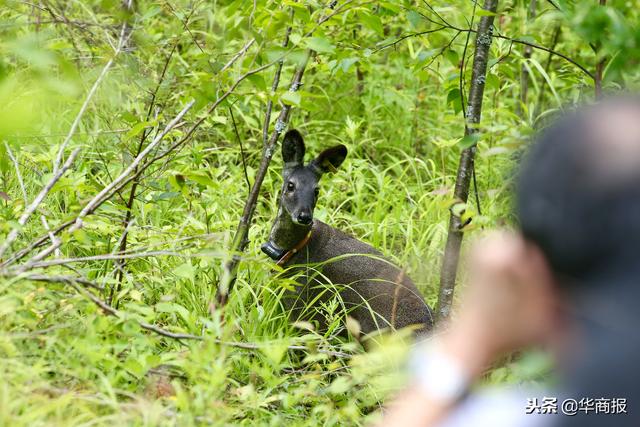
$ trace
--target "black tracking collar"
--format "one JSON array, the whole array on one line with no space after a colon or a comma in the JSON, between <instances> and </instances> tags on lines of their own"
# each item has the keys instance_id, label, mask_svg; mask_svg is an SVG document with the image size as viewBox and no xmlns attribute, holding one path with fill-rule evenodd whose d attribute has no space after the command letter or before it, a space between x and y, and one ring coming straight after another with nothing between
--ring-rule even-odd
<instances>
[{"instance_id":1,"label":"black tracking collar","mask_svg":"<svg viewBox=\"0 0 640 427\"><path fill-rule=\"evenodd\" d=\"M261 246L261 250L274 261L279 261L284 256L287 251L283 249L278 248L270 241L269 241Z\"/></svg>"}]
</instances>

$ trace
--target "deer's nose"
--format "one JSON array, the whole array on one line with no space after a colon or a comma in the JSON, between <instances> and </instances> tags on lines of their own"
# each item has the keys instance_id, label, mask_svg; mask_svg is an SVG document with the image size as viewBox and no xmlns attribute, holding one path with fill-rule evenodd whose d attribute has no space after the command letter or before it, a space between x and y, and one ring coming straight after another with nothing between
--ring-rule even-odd
<instances>
[{"instance_id":1,"label":"deer's nose","mask_svg":"<svg viewBox=\"0 0 640 427\"><path fill-rule=\"evenodd\" d=\"M297 222L303 225L307 225L311 224L313 217L312 219L312 214L309 212L303 211L297 214Z\"/></svg>"}]
</instances>

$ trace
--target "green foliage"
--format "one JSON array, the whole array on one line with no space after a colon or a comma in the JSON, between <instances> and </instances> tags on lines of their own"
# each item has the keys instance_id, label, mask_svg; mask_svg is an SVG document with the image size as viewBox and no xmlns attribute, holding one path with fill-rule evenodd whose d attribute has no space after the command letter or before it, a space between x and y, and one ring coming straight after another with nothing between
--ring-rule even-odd
<instances>
[{"instance_id":1,"label":"green foliage","mask_svg":"<svg viewBox=\"0 0 640 427\"><path fill-rule=\"evenodd\" d=\"M36 273L56 276L80 274L105 288L94 294L107 301L112 291L122 317L110 317L68 284L33 281L0 271L0 425L231 425L362 425L373 416L386 397L402 383L401 364L407 349L403 337L387 338L364 353L362 346L336 335L342 327L336 318L331 332L321 336L306 323L290 324L278 298L291 282L273 277L274 265L259 252L276 211L281 165L278 153L264 183L234 292L223 319L210 313L210 305L233 234L260 161L266 103L273 100L272 130L281 101L294 106L291 125L304 131L312 153L337 142L348 145L349 157L337 174L324 178L316 217L366 241L404 266L432 306L436 303L439 270L450 207L471 221L465 228L473 239L486 227L511 223L509 191L515 158L534 129L562 106L593 99L593 80L572 63L538 48L526 59L522 45L507 38L548 46L593 71L598 60L607 59L604 89L635 88L640 50L637 9L631 2L617 1L603 8L590 1L543 3L535 20L527 22L525 2L502 2L498 17L493 41L479 134L465 138L462 111L468 95L474 36L465 47L473 2L453 6L448 2L338 2L333 10L320 1L137 1L134 13L122 13L120 1L7 2L0 10L0 197L0 243L18 224L19 217L52 176L55 157L89 93L110 59L115 59L87 106L64 154L82 149L72 168L58 181L7 252L4 261L46 232L41 215L53 230L75 217L91 198L111 182L192 98L197 105L152 153L160 153L187 135L191 123L204 119L187 143L152 165L137 180L127 234L128 259L121 279L115 259L93 259L39 268ZM119 251L132 183L105 202L75 233L60 232L60 253L46 260L113 254ZM466 205L451 198L460 149L478 144L477 179L482 216L473 196ZM508 362L488 374L488 383L538 379L544 364L524 359L523 368ZM300 92L289 92L288 81L309 48L317 52L308 65ZM141 321L172 331L205 336L203 341L176 341L141 329ZM206 110L249 71L272 64L244 79L210 115ZM523 65L530 75L529 99L520 105L520 75ZM284 59L281 88L272 91L273 70L280 59ZM123 20L128 19L131 37L116 57ZM7 148L15 155L28 201ZM351 358L330 356L318 349L349 353ZM563 29L557 45L551 46L556 25ZM281 47L288 26L292 28L288 47ZM8 267L24 265L35 251ZM289 350L290 345L305 346L307 350ZM232 343L251 344L249 350Z\"/></svg>"}]
</instances>

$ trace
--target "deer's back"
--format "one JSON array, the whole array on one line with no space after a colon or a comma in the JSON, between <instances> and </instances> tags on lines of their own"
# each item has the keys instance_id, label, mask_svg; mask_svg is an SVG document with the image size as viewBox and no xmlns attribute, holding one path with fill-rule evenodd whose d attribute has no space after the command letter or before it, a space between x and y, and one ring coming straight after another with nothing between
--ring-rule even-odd
<instances>
[{"instance_id":1,"label":"deer's back","mask_svg":"<svg viewBox=\"0 0 640 427\"><path fill-rule=\"evenodd\" d=\"M297 279L301 286L293 293L288 294L285 299L287 305L294 310L292 315L316 319L323 325L324 321L321 315L305 315L301 310L310 302L315 300L314 306L319 306L318 302L326 302L338 292L348 314L359 321L362 332L367 333L390 326L396 329L411 325L420 325L427 330L433 326L433 314L414 284L405 272L392 263L373 247L320 221L316 221L313 226L311 238L306 247L290 259L286 266L292 266L288 274L301 274Z\"/></svg>"}]
</instances>

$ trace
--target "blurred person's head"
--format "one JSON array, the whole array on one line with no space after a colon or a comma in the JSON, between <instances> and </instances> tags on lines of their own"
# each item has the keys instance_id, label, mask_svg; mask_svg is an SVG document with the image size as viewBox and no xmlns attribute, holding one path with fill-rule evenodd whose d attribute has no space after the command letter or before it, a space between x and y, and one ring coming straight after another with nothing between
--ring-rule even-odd
<instances>
[{"instance_id":1,"label":"blurred person's head","mask_svg":"<svg viewBox=\"0 0 640 427\"><path fill-rule=\"evenodd\" d=\"M610 274L615 271L640 267L640 263L635 258L640 245L640 98L630 97L613 98L566 115L542 132L526 157L520 173L517 194L517 213L523 235L541 249L555 274L560 285L575 289L578 285L583 288L593 282L592 278Z\"/></svg>"},{"instance_id":2,"label":"blurred person's head","mask_svg":"<svg viewBox=\"0 0 640 427\"><path fill-rule=\"evenodd\" d=\"M563 392L574 397L619 397L634 402L640 401L640 371L636 362L640 356L640 337L637 333L637 325L640 318L637 303L640 298L640 264L637 255L640 245L640 98L628 96L612 98L565 115L542 133L531 149L522 167L517 190L517 212L523 237L542 253L554 277L552 285L533 287L532 294L548 295L547 301L560 301L563 308L557 327L547 328L544 332L560 357L560 369ZM569 417L561 418L557 425L588 427L609 424L614 421L605 414ZM615 425L637 425L637 416L631 408L627 416L615 418ZM538 303L535 309L551 318L553 311L544 309L548 304Z\"/></svg>"}]
</instances>

